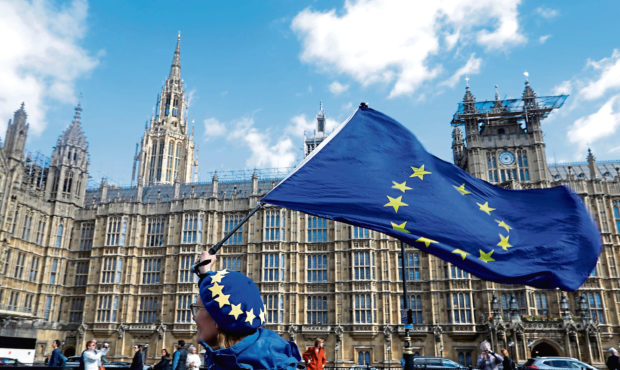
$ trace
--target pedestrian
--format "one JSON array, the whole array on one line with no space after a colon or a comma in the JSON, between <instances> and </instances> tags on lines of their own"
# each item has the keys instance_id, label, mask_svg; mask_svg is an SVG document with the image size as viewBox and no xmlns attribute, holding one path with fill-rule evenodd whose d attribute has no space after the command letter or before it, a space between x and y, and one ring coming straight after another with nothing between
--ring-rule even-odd
<instances>
[{"instance_id":1,"label":"pedestrian","mask_svg":"<svg viewBox=\"0 0 620 370\"><path fill-rule=\"evenodd\" d=\"M188 348L189 353L187 359L188 366L188 370L199 370L200 367L202 363L201 362L200 357L197 353L197 348L192 345Z\"/></svg>"},{"instance_id":2,"label":"pedestrian","mask_svg":"<svg viewBox=\"0 0 620 370\"><path fill-rule=\"evenodd\" d=\"M507 349L503 348L501 352L503 356L503 362L502 360L503 368L505 370L515 370L516 368L515 364L511 358L509 357L509 353Z\"/></svg>"},{"instance_id":3,"label":"pedestrian","mask_svg":"<svg viewBox=\"0 0 620 370\"><path fill-rule=\"evenodd\" d=\"M141 350L141 346L137 344L133 346L134 355L130 367L131 370L143 370L144 365L143 356Z\"/></svg>"},{"instance_id":4,"label":"pedestrian","mask_svg":"<svg viewBox=\"0 0 620 370\"><path fill-rule=\"evenodd\" d=\"M479 357L477 363L477 368L481 370L498 370L498 365L503 362L502 356L497 354L490 349L490 345L488 341L483 341L480 346L482 352Z\"/></svg>"},{"instance_id":5,"label":"pedestrian","mask_svg":"<svg viewBox=\"0 0 620 370\"><path fill-rule=\"evenodd\" d=\"M619 370L620 368L620 359L618 355L618 351L614 348L613 347L609 349L610 355L606 361L606 365L609 370Z\"/></svg>"},{"instance_id":6,"label":"pedestrian","mask_svg":"<svg viewBox=\"0 0 620 370\"><path fill-rule=\"evenodd\" d=\"M320 338L316 338L313 347L310 347L304 352L303 357L308 370L322 370L326 364L326 360L324 346L324 339Z\"/></svg>"},{"instance_id":7,"label":"pedestrian","mask_svg":"<svg viewBox=\"0 0 620 370\"><path fill-rule=\"evenodd\" d=\"M196 266L199 279L199 296L196 304L191 305L193 318L197 325L197 338L205 348L204 364L209 370L226 369L295 369L301 360L299 350L295 343L285 340L272 330L261 328L265 322L265 309L260 292L252 279L236 271L221 270L216 272L210 269L215 265L216 257L205 252L198 257Z\"/></svg>"},{"instance_id":8,"label":"pedestrian","mask_svg":"<svg viewBox=\"0 0 620 370\"><path fill-rule=\"evenodd\" d=\"M61 352L59 348L61 346L61 342L58 338L52 342L52 346L53 350L48 361L47 366L52 367L64 367L67 359Z\"/></svg>"},{"instance_id":9,"label":"pedestrian","mask_svg":"<svg viewBox=\"0 0 620 370\"><path fill-rule=\"evenodd\" d=\"M167 349L162 349L162 355L160 360L157 364L153 365L153 369L156 370L171 370L171 360L170 355Z\"/></svg>"},{"instance_id":10,"label":"pedestrian","mask_svg":"<svg viewBox=\"0 0 620 370\"><path fill-rule=\"evenodd\" d=\"M109 351L109 347L108 343L103 343L102 349L99 351L96 350L96 340L93 339L87 342L86 349L82 354L82 358L84 370L99 370L101 363L101 357L106 355Z\"/></svg>"},{"instance_id":11,"label":"pedestrian","mask_svg":"<svg viewBox=\"0 0 620 370\"><path fill-rule=\"evenodd\" d=\"M177 350L174 352L173 357L172 370L187 370L187 356L188 354L186 348L184 348L185 344L185 340L179 340L177 346Z\"/></svg>"}]
</instances>

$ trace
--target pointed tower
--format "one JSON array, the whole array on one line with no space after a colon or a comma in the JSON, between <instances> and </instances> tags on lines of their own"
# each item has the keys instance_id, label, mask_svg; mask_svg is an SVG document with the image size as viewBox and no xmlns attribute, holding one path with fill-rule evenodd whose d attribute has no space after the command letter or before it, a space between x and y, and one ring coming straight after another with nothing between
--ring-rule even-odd
<instances>
[{"instance_id":1,"label":"pointed tower","mask_svg":"<svg viewBox=\"0 0 620 370\"><path fill-rule=\"evenodd\" d=\"M592 180L599 178L599 174L597 169L596 162L595 158L590 148L588 148L587 160L589 171L589 178Z\"/></svg>"},{"instance_id":2,"label":"pointed tower","mask_svg":"<svg viewBox=\"0 0 620 370\"><path fill-rule=\"evenodd\" d=\"M175 180L181 183L191 183L192 169L197 165L194 155L195 144L192 137L188 135L187 124L187 111L188 107L181 77L180 50L180 33L179 33L171 67L169 75L158 97L155 112L155 116L151 118L150 123L146 128L141 142L139 153L136 157L138 164L138 183L142 185L167 184L173 184Z\"/></svg>"},{"instance_id":3,"label":"pointed tower","mask_svg":"<svg viewBox=\"0 0 620 370\"><path fill-rule=\"evenodd\" d=\"M24 106L22 102L20 109L14 112L14 116L12 120L9 120L3 149L7 158L22 162L24 155L25 145L29 126L26 122L27 116Z\"/></svg>"},{"instance_id":4,"label":"pointed tower","mask_svg":"<svg viewBox=\"0 0 620 370\"><path fill-rule=\"evenodd\" d=\"M308 136L306 132L304 133L305 139L304 137L305 151L305 156L307 156L326 138L325 127L326 118L323 107L322 102L320 104L320 110L317 114L316 119L316 130L309 132L313 134L312 136Z\"/></svg>"},{"instance_id":5,"label":"pointed tower","mask_svg":"<svg viewBox=\"0 0 620 370\"><path fill-rule=\"evenodd\" d=\"M46 191L47 198L51 200L60 201L74 204L78 206L83 206L86 190L86 186L88 178L88 145L83 131L81 125L81 106L79 103L76 108L73 120L71 124L59 138L53 152L51 157Z\"/></svg>"}]
</instances>

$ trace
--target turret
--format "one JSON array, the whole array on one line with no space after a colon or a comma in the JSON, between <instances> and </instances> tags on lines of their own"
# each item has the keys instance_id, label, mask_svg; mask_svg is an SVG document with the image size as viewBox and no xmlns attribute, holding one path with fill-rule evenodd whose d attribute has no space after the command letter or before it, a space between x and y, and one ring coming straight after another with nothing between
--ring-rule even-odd
<instances>
[{"instance_id":1,"label":"turret","mask_svg":"<svg viewBox=\"0 0 620 370\"><path fill-rule=\"evenodd\" d=\"M462 132L458 126L453 128L452 137L453 139L452 144L453 156L454 160L454 164L461 168L465 168L466 164L465 147Z\"/></svg>"},{"instance_id":2,"label":"turret","mask_svg":"<svg viewBox=\"0 0 620 370\"><path fill-rule=\"evenodd\" d=\"M88 176L88 145L81 126L81 107L79 103L75 109L75 114L71 124L58 139L57 143L51 158L48 179L46 189L46 194L49 200L61 201L75 204L79 206L83 206Z\"/></svg>"},{"instance_id":3,"label":"turret","mask_svg":"<svg viewBox=\"0 0 620 370\"><path fill-rule=\"evenodd\" d=\"M587 162L588 164L589 172L589 176L591 180L594 180L598 178L598 173L596 165L596 161L594 156L590 148L588 148Z\"/></svg>"},{"instance_id":4,"label":"turret","mask_svg":"<svg viewBox=\"0 0 620 370\"><path fill-rule=\"evenodd\" d=\"M325 131L325 114L324 114L322 102L320 104L320 110L316 117L317 123L317 133L322 135Z\"/></svg>"},{"instance_id":5,"label":"turret","mask_svg":"<svg viewBox=\"0 0 620 370\"><path fill-rule=\"evenodd\" d=\"M23 160L27 133L29 126L26 122L27 116L24 107L24 103L22 103L19 109L14 112L13 119L9 121L6 133L3 151L8 159L12 159L20 162Z\"/></svg>"}]
</instances>

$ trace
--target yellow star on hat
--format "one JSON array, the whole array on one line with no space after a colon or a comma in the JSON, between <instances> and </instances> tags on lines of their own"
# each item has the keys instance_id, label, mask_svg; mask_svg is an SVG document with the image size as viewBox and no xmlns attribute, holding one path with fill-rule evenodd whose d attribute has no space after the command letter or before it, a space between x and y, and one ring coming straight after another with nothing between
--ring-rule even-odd
<instances>
[{"instance_id":1,"label":"yellow star on hat","mask_svg":"<svg viewBox=\"0 0 620 370\"><path fill-rule=\"evenodd\" d=\"M248 322L251 326L253 321L256 317L256 316L253 312L253 308L249 310L251 311L246 311L246 317L247 315L245 322Z\"/></svg>"},{"instance_id":2,"label":"yellow star on hat","mask_svg":"<svg viewBox=\"0 0 620 370\"><path fill-rule=\"evenodd\" d=\"M234 316L235 320L237 320L239 315L243 313L243 312L240 307L241 307L241 304L236 304L238 305L231 304L231 310L229 313L229 315Z\"/></svg>"}]
</instances>

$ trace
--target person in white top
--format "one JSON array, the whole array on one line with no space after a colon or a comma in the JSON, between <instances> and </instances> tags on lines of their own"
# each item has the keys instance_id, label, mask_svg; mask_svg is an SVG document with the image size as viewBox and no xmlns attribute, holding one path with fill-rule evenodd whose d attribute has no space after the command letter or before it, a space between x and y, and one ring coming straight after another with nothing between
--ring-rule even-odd
<instances>
[{"instance_id":1,"label":"person in white top","mask_svg":"<svg viewBox=\"0 0 620 370\"><path fill-rule=\"evenodd\" d=\"M201 363L200 357L197 353L197 351L196 347L190 345L189 349L189 353L187 357L188 370L199 370Z\"/></svg>"},{"instance_id":2,"label":"person in white top","mask_svg":"<svg viewBox=\"0 0 620 370\"><path fill-rule=\"evenodd\" d=\"M83 354L84 370L98 370L101 362L101 357L106 355L109 350L109 344L104 342L102 349L99 351L96 350L96 340L90 340L87 344L87 350Z\"/></svg>"}]
</instances>

